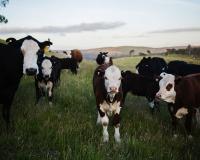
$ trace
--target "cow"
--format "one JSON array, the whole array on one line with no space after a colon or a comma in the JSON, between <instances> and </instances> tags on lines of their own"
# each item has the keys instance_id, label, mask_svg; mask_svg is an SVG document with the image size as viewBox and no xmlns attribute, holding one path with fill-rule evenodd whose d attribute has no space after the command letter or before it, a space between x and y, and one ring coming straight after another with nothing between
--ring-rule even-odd
<instances>
[{"instance_id":1,"label":"cow","mask_svg":"<svg viewBox=\"0 0 200 160\"><path fill-rule=\"evenodd\" d=\"M30 36L17 40L13 40L9 44L5 45L0 45L0 52L3 54L0 54L0 71L1 75L0 80L0 104L4 105L3 106L2 109L3 119L5 120L7 128L9 127L10 121L10 110L14 97L16 91L19 85L20 81L20 80L23 75L24 74L32 76L37 74L38 72L37 59L39 54L43 54L43 50L45 46L49 46L53 44L52 43L48 41L40 42L34 38Z\"/></svg>"},{"instance_id":2,"label":"cow","mask_svg":"<svg viewBox=\"0 0 200 160\"><path fill-rule=\"evenodd\" d=\"M103 142L108 142L109 140L109 135L107 129L109 121L108 115L109 116L113 115L114 113L113 119L113 123L115 130L114 136L116 142L120 142L120 134L119 130L120 124L120 113L123 96L121 81L122 78L120 69L117 67L113 65L103 64L105 65L98 66L95 71L93 77L93 87L94 93L96 100L96 104L98 112L97 124L101 123L103 127Z\"/></svg>"},{"instance_id":3,"label":"cow","mask_svg":"<svg viewBox=\"0 0 200 160\"><path fill-rule=\"evenodd\" d=\"M82 62L83 58L81 51L77 49L73 49L72 51L71 49L71 54L72 58L74 58L78 63L78 64Z\"/></svg>"},{"instance_id":4,"label":"cow","mask_svg":"<svg viewBox=\"0 0 200 160\"><path fill-rule=\"evenodd\" d=\"M36 98L36 104L38 103L40 98L45 95L46 91L48 95L49 102L50 106L52 104L53 94L53 90L55 86L58 82L59 74L61 73L57 70L56 66L57 67L56 61L54 61L54 59L47 57L41 57L43 58L38 61L39 71L39 75L38 73L36 77L35 75L35 80Z\"/></svg>"},{"instance_id":5,"label":"cow","mask_svg":"<svg viewBox=\"0 0 200 160\"><path fill-rule=\"evenodd\" d=\"M172 117L172 122L174 131L176 129L177 119L184 117L182 116L186 116L185 123L185 125L186 131L189 137L193 137L191 135L192 117L195 115L196 109L200 107L200 74L193 74L182 77L178 76L178 77L171 74L162 73L161 76L162 78L159 83L160 88L156 95L157 98L169 103L169 110Z\"/></svg>"},{"instance_id":6,"label":"cow","mask_svg":"<svg viewBox=\"0 0 200 160\"><path fill-rule=\"evenodd\" d=\"M191 74L193 74L200 73L200 65L194 64L188 64L188 63L184 61L174 60L176 61L172 61L168 63L168 67L166 71L167 73L175 75L184 76Z\"/></svg>"},{"instance_id":7,"label":"cow","mask_svg":"<svg viewBox=\"0 0 200 160\"><path fill-rule=\"evenodd\" d=\"M71 53L67 52L68 51L63 51L64 55L65 53L65 58L72 58L72 57Z\"/></svg>"},{"instance_id":8,"label":"cow","mask_svg":"<svg viewBox=\"0 0 200 160\"><path fill-rule=\"evenodd\" d=\"M60 68L63 69L70 69L73 74L77 74L78 62L73 58L60 58L53 56L51 56L52 60L53 58L54 60L57 64L58 68L57 66L58 70L60 70Z\"/></svg>"},{"instance_id":9,"label":"cow","mask_svg":"<svg viewBox=\"0 0 200 160\"><path fill-rule=\"evenodd\" d=\"M136 73L142 75L151 77L158 76L163 72L165 72L167 68L167 64L163 58L157 57L152 57L154 58L149 57L147 58L143 57L143 58L136 66Z\"/></svg>"},{"instance_id":10,"label":"cow","mask_svg":"<svg viewBox=\"0 0 200 160\"><path fill-rule=\"evenodd\" d=\"M98 65L106 64L110 64L108 63L113 64L112 59L112 58L108 56L108 52L100 52L97 56L96 61Z\"/></svg>"},{"instance_id":11,"label":"cow","mask_svg":"<svg viewBox=\"0 0 200 160\"><path fill-rule=\"evenodd\" d=\"M122 72L122 74L123 79L122 80L123 100L123 104L124 104L127 93L130 92L134 95L141 96L142 96L146 97L149 103L150 109L152 113L154 112L154 108L157 108L158 112L159 110L158 101L155 100L155 96L156 94L159 90L159 79L155 78L148 77L137 74L130 71L126 71Z\"/></svg>"}]
</instances>

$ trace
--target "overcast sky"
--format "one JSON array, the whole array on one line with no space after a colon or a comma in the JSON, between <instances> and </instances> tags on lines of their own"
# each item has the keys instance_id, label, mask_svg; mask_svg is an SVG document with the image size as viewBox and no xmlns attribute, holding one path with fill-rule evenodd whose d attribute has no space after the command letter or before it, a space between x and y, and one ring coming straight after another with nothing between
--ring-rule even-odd
<instances>
[{"instance_id":1,"label":"overcast sky","mask_svg":"<svg viewBox=\"0 0 200 160\"><path fill-rule=\"evenodd\" d=\"M51 49L70 49L77 48L81 49L111 46L120 46L124 45L143 46L155 47L172 46L186 45L190 44L195 45L200 45L200 0L31 0L10 0L10 1L6 8L0 8L0 13L6 16L9 21L7 24L0 24L0 38L5 38L12 37L21 38L29 34L41 41L46 40L49 38L54 44Z\"/></svg>"}]
</instances>

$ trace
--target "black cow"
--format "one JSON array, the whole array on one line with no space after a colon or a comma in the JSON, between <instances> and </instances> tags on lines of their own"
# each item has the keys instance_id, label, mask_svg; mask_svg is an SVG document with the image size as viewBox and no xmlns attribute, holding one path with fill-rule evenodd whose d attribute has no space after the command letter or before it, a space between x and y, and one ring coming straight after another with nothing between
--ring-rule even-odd
<instances>
[{"instance_id":1,"label":"black cow","mask_svg":"<svg viewBox=\"0 0 200 160\"><path fill-rule=\"evenodd\" d=\"M147 58L143 57L143 58L136 66L136 73L140 74L141 75L152 77L160 75L162 72L166 71L167 67L167 64L163 58L157 57L152 57L154 58L149 57Z\"/></svg>"},{"instance_id":2,"label":"black cow","mask_svg":"<svg viewBox=\"0 0 200 160\"><path fill-rule=\"evenodd\" d=\"M0 80L0 104L3 104L2 112L4 120L5 120L8 128L10 121L10 108L12 104L14 96L20 82L21 76L22 78L23 73L29 75L34 75L38 73L37 59L38 55L39 54L43 54L45 46L49 46L53 44L52 43L48 41L42 42L42 43L30 36L17 40L14 40L7 45L0 45L0 71L1 75Z\"/></svg>"},{"instance_id":3,"label":"black cow","mask_svg":"<svg viewBox=\"0 0 200 160\"><path fill-rule=\"evenodd\" d=\"M149 103L150 108L153 114L154 108L157 108L159 111L158 103L155 99L155 96L159 89L159 79L148 77L140 75L133 73L130 71L124 71L126 72L122 72L122 77L123 77L122 81L123 99L123 105L125 100L125 99L128 92L131 92L133 95L142 96L146 97Z\"/></svg>"},{"instance_id":4,"label":"black cow","mask_svg":"<svg viewBox=\"0 0 200 160\"><path fill-rule=\"evenodd\" d=\"M177 60L173 61L172 61L168 63L168 68L166 72L170 74L182 76L185 76L191 74L200 73L200 65L192 64L188 64L188 63L184 61L180 61Z\"/></svg>"},{"instance_id":5,"label":"black cow","mask_svg":"<svg viewBox=\"0 0 200 160\"><path fill-rule=\"evenodd\" d=\"M78 62L77 63L76 59L72 58L60 58L53 56L50 58L54 59L55 63L56 62L61 64L57 66L61 67L61 69L70 69L73 74L77 74Z\"/></svg>"}]
</instances>

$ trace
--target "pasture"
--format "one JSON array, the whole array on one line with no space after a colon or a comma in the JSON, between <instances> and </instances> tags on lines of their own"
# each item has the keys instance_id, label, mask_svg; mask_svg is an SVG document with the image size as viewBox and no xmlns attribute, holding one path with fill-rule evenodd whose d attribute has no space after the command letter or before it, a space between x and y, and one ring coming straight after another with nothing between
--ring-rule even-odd
<instances>
[{"instance_id":1,"label":"pasture","mask_svg":"<svg viewBox=\"0 0 200 160\"><path fill-rule=\"evenodd\" d=\"M2 116L0 116L0 160L20 160L24 159L37 160L55 160L59 159L64 160L95 160L110 159L121 160L125 159L144 160L162 160L181 160L179 159L192 160L199 159L200 155L200 129L195 128L193 133L194 137L193 140L188 140L185 135L184 127L182 122L180 122L178 133L178 138L173 138L171 131L171 120L165 103L161 103L161 112L151 115L148 106L147 100L141 97L137 97L130 94L127 97L125 105L121 113L122 120L120 129L122 141L121 144L116 144L113 137L114 129L110 124L109 126L110 140L107 144L102 142L102 125L96 125L97 114L92 86L92 77L97 62L84 60L81 64L78 75L73 75L67 71L63 71L62 73L60 86L56 88L54 94L53 105L49 106L47 98L40 99L39 105L35 106L35 89L33 77L23 77L15 97L11 112L13 124L11 131L7 134ZM142 57L125 58L114 59L114 63L122 70L128 70L135 71L135 65L139 62ZM184 60L191 63L200 63L200 60L195 60L190 57L184 56L179 57L171 55L164 58L168 61L177 59Z\"/></svg>"}]
</instances>

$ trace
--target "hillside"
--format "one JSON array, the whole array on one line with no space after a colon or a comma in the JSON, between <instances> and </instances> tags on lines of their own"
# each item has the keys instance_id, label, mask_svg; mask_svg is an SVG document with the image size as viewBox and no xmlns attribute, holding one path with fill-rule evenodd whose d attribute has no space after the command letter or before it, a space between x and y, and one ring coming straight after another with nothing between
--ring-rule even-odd
<instances>
[{"instance_id":1,"label":"hillside","mask_svg":"<svg viewBox=\"0 0 200 160\"><path fill-rule=\"evenodd\" d=\"M169 49L173 48L178 49L186 48L186 46L178 46L172 47L154 48L150 47L134 46L120 46L118 47L105 47L99 48L85 49L81 50L85 59L95 59L97 55L100 52L109 52L110 56L115 57L113 58L120 57L125 57L130 56L130 52L132 51L131 56L146 55L156 55L165 53L167 49ZM54 50L54 52L59 53L62 55L63 50Z\"/></svg>"},{"instance_id":2,"label":"hillside","mask_svg":"<svg viewBox=\"0 0 200 160\"><path fill-rule=\"evenodd\" d=\"M4 43L6 43L5 40L1 39L0 38L0 43L6 44Z\"/></svg>"}]
</instances>

